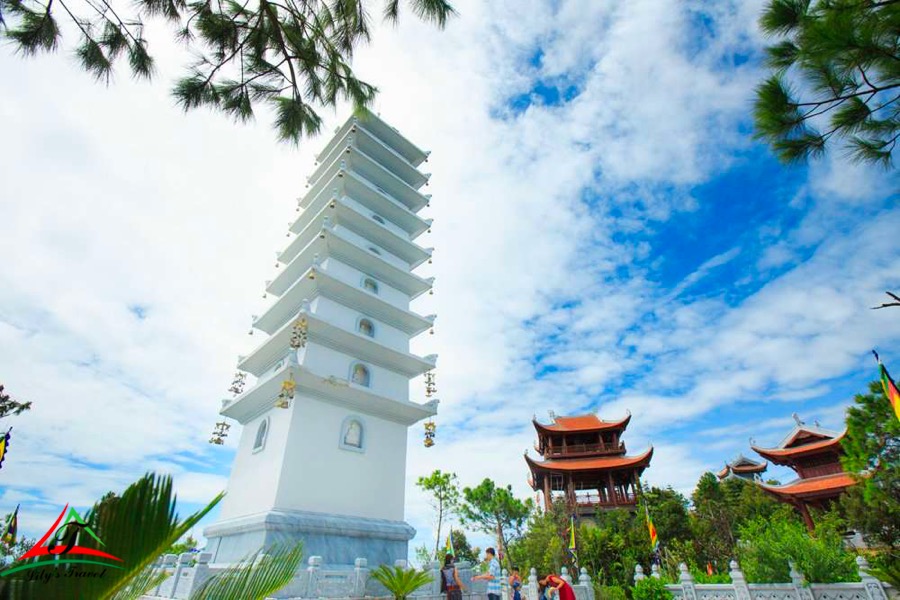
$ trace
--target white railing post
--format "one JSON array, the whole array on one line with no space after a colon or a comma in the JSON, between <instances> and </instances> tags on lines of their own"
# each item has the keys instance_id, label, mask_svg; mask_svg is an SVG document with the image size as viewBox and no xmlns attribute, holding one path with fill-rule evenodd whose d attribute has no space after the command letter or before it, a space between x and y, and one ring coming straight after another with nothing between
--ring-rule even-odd
<instances>
[{"instance_id":1,"label":"white railing post","mask_svg":"<svg viewBox=\"0 0 900 600\"><path fill-rule=\"evenodd\" d=\"M642 566L638 563L635 567L634 581L636 585L640 580L645 578Z\"/></svg>"},{"instance_id":2,"label":"white railing post","mask_svg":"<svg viewBox=\"0 0 900 600\"><path fill-rule=\"evenodd\" d=\"M869 565L864 557L860 555L856 559L860 577L867 596L869 600L885 600L886 596L884 588L880 580L868 573Z\"/></svg>"},{"instance_id":3,"label":"white railing post","mask_svg":"<svg viewBox=\"0 0 900 600\"><path fill-rule=\"evenodd\" d=\"M751 596L747 582L743 573L740 569L738 563L733 559L729 564L729 573L735 592L737 600L750 600Z\"/></svg>"},{"instance_id":4,"label":"white railing post","mask_svg":"<svg viewBox=\"0 0 900 600\"><path fill-rule=\"evenodd\" d=\"M789 561L791 582L794 586L797 597L801 600L814 600L813 594L804 577L803 574L798 571L793 561Z\"/></svg>"},{"instance_id":5,"label":"white railing post","mask_svg":"<svg viewBox=\"0 0 900 600\"><path fill-rule=\"evenodd\" d=\"M696 590L694 581L685 563L681 563L679 566L679 582L682 587L684 600L697 600Z\"/></svg>"}]
</instances>

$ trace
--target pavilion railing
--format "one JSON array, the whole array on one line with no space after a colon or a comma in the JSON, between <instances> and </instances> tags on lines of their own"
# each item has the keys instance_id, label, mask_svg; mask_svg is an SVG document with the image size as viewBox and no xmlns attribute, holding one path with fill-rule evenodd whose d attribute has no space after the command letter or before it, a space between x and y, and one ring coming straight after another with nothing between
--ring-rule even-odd
<instances>
[{"instance_id":1,"label":"pavilion railing","mask_svg":"<svg viewBox=\"0 0 900 600\"><path fill-rule=\"evenodd\" d=\"M570 444L565 447L557 447L545 448L543 455L549 457L573 455L586 454L617 454L625 452L625 446L623 441L616 445L610 444ZM539 447L535 446L536 451L541 452Z\"/></svg>"}]
</instances>

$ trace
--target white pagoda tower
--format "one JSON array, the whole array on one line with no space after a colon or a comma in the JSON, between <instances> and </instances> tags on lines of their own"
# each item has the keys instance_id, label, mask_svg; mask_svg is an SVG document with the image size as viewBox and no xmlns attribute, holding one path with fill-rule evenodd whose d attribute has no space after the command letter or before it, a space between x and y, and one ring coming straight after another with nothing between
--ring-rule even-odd
<instances>
[{"instance_id":1,"label":"white pagoda tower","mask_svg":"<svg viewBox=\"0 0 900 600\"><path fill-rule=\"evenodd\" d=\"M320 555L325 565L352 565L356 558L367 558L371 566L406 558L408 542L416 533L404 520L407 427L436 414L437 399L423 405L409 401L410 380L435 368L436 356L420 357L409 353L409 339L433 327L434 316L424 317L410 311L410 301L431 289L434 278L424 279L410 272L431 257L431 251L412 242L432 224L417 215L431 197L418 191L430 177L416 169L428 156L378 117L366 111L343 124L318 156L318 165L299 204L302 213L289 230L297 235L278 256L279 273L265 290L278 298L252 325L268 335L247 357L239 357L238 370L256 376L256 383L224 403L220 412L243 426L219 521L204 531L214 563L231 563L275 542L303 539L305 556Z\"/></svg>"}]
</instances>

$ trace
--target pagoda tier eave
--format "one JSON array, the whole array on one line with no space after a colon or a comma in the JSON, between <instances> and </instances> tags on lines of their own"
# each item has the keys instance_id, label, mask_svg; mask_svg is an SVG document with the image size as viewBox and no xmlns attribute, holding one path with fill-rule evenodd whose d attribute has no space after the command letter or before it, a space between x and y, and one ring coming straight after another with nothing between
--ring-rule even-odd
<instances>
[{"instance_id":1,"label":"pagoda tier eave","mask_svg":"<svg viewBox=\"0 0 900 600\"><path fill-rule=\"evenodd\" d=\"M434 368L435 362L418 356L389 348L366 336L340 328L314 315L301 312L297 317L307 319L308 340L355 357L361 360L410 377L416 377ZM285 325L267 339L247 357L238 363L238 368L259 377L278 360L288 355L293 326L293 321L288 321Z\"/></svg>"},{"instance_id":2,"label":"pagoda tier eave","mask_svg":"<svg viewBox=\"0 0 900 600\"><path fill-rule=\"evenodd\" d=\"M408 233L410 240L414 240L431 226L431 219L423 219L405 205L378 188L357 174L340 167L339 163L334 163L324 178L319 180L299 202L299 208L305 210L317 210L335 198L344 195L348 196L365 207L387 219ZM301 214L290 227L290 232L299 233L304 226L304 215Z\"/></svg>"},{"instance_id":3,"label":"pagoda tier eave","mask_svg":"<svg viewBox=\"0 0 900 600\"><path fill-rule=\"evenodd\" d=\"M330 199L312 218L307 218L305 226L278 257L278 261L283 264L289 264L297 254L314 239L324 225L326 217L330 220L331 224L344 226L391 253L410 265L409 269L414 269L431 257L431 249L426 249L401 236L367 216L348 203L344 196Z\"/></svg>"},{"instance_id":4,"label":"pagoda tier eave","mask_svg":"<svg viewBox=\"0 0 900 600\"><path fill-rule=\"evenodd\" d=\"M326 166L338 156L351 148L361 151L383 166L405 183L417 191L429 180L429 175L421 173L418 169L363 126L355 124L342 133L336 144L331 144L328 152L322 153L317 157L319 164L307 180L311 182L317 180Z\"/></svg>"},{"instance_id":5,"label":"pagoda tier eave","mask_svg":"<svg viewBox=\"0 0 900 600\"><path fill-rule=\"evenodd\" d=\"M385 418L408 426L436 414L438 400L422 405L411 402L394 400L374 393L360 386L335 378L324 378L313 373L302 366L288 363L252 388L232 400L225 400L219 414L245 424L272 408L281 389L283 381L292 377L296 383L295 396L307 394L364 413Z\"/></svg>"},{"instance_id":6,"label":"pagoda tier eave","mask_svg":"<svg viewBox=\"0 0 900 600\"><path fill-rule=\"evenodd\" d=\"M766 484L761 482L757 483L763 490L783 501L790 502L794 500L811 500L834 497L840 494L847 488L857 483L851 475L843 472L805 479L799 479L793 482L778 486Z\"/></svg>"},{"instance_id":7,"label":"pagoda tier eave","mask_svg":"<svg viewBox=\"0 0 900 600\"><path fill-rule=\"evenodd\" d=\"M421 149L371 111L366 110L364 114L352 116L340 126L336 128L330 141L316 156L317 159L328 154L332 149L354 125L360 124L413 166L416 167L426 160L430 153Z\"/></svg>"},{"instance_id":8,"label":"pagoda tier eave","mask_svg":"<svg viewBox=\"0 0 900 600\"><path fill-rule=\"evenodd\" d=\"M311 301L320 294L344 304L356 307L365 314L412 336L416 336L433 326L434 316L424 317L405 309L396 306L373 294L330 275L327 268L319 267L309 267L287 291L253 323L253 327L261 330L268 334L273 334L298 313L305 299Z\"/></svg>"},{"instance_id":9,"label":"pagoda tier eave","mask_svg":"<svg viewBox=\"0 0 900 600\"><path fill-rule=\"evenodd\" d=\"M540 473L567 472L614 471L622 470L643 469L648 467L653 454L652 446L641 455L617 457L606 457L569 459L541 461L534 461L526 454L525 459L531 470L533 475L539 475Z\"/></svg>"},{"instance_id":10,"label":"pagoda tier eave","mask_svg":"<svg viewBox=\"0 0 900 600\"><path fill-rule=\"evenodd\" d=\"M596 418L596 424L593 424L578 428L571 428L557 424L543 424L534 419L532 421L535 428L539 433L553 434L578 433L589 433L605 431L613 431L617 430L624 431L627 427L632 416L630 414L618 421L602 421Z\"/></svg>"},{"instance_id":11,"label":"pagoda tier eave","mask_svg":"<svg viewBox=\"0 0 900 600\"><path fill-rule=\"evenodd\" d=\"M314 264L316 254L320 263L330 256L334 257L363 273L368 274L409 296L412 300L432 288L431 280L424 279L406 269L386 261L383 257L377 256L348 239L332 228L323 228L315 238L301 251L293 259L266 288L266 292L281 296L293 286L310 265Z\"/></svg>"},{"instance_id":12,"label":"pagoda tier eave","mask_svg":"<svg viewBox=\"0 0 900 600\"><path fill-rule=\"evenodd\" d=\"M750 446L757 454L778 465L791 465L795 459L819 453L829 452L842 453L841 441L846 434L846 430L836 437L800 446L789 448L763 448L753 445Z\"/></svg>"},{"instance_id":13,"label":"pagoda tier eave","mask_svg":"<svg viewBox=\"0 0 900 600\"><path fill-rule=\"evenodd\" d=\"M417 213L429 203L430 198L412 187L372 157L355 147L349 145L344 152L337 154L328 162L321 164L319 171L320 175L315 179L311 179L308 184L312 190L326 186L336 172L338 177L342 177L341 171L352 172L369 183L377 189L403 205L413 213ZM303 199L309 198L309 193ZM305 206L301 201L301 207Z\"/></svg>"}]
</instances>

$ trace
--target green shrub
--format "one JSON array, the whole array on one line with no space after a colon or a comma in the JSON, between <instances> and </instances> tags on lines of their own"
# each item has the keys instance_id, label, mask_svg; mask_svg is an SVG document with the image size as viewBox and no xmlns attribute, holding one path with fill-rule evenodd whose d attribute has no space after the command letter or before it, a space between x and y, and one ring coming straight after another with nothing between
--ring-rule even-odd
<instances>
[{"instance_id":1,"label":"green shrub","mask_svg":"<svg viewBox=\"0 0 900 600\"><path fill-rule=\"evenodd\" d=\"M632 591L632 600L671 600L674 596L670 591L666 589L665 584L662 580L654 577L646 577L636 583Z\"/></svg>"},{"instance_id":2,"label":"green shrub","mask_svg":"<svg viewBox=\"0 0 900 600\"><path fill-rule=\"evenodd\" d=\"M731 583L731 576L727 573L714 573L710 575L704 570L692 568L691 573L696 584L727 584Z\"/></svg>"},{"instance_id":3,"label":"green shrub","mask_svg":"<svg viewBox=\"0 0 900 600\"><path fill-rule=\"evenodd\" d=\"M620 586L612 585L600 585L595 582L594 588L596 600L628 600L628 597L624 588Z\"/></svg>"},{"instance_id":4,"label":"green shrub","mask_svg":"<svg viewBox=\"0 0 900 600\"><path fill-rule=\"evenodd\" d=\"M750 521L740 528L741 540L737 547L738 560L749 583L780 583L790 581L789 561L793 561L798 569L810 582L827 583L859 581L854 556L844 549L838 523L831 519L823 518L817 527L814 536L809 534L805 526L779 513L770 519L759 518Z\"/></svg>"}]
</instances>

